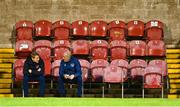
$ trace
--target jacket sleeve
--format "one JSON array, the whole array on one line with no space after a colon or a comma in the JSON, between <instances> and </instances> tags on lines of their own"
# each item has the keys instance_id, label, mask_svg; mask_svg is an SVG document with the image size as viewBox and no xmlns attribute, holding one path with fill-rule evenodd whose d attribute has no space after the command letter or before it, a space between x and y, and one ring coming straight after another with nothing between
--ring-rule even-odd
<instances>
[{"instance_id":1,"label":"jacket sleeve","mask_svg":"<svg viewBox=\"0 0 180 107\"><path fill-rule=\"evenodd\" d=\"M45 69L44 62L41 58L41 60L40 65L39 65L41 69L40 73L41 72L40 74L44 74Z\"/></svg>"},{"instance_id":2,"label":"jacket sleeve","mask_svg":"<svg viewBox=\"0 0 180 107\"><path fill-rule=\"evenodd\" d=\"M26 60L23 67L23 74L25 75L29 75L29 71L28 73L29 68L28 61Z\"/></svg>"},{"instance_id":3,"label":"jacket sleeve","mask_svg":"<svg viewBox=\"0 0 180 107\"><path fill-rule=\"evenodd\" d=\"M75 77L81 76L82 75L81 66L79 60L77 58L76 62L75 69L76 70Z\"/></svg>"},{"instance_id":4,"label":"jacket sleeve","mask_svg":"<svg viewBox=\"0 0 180 107\"><path fill-rule=\"evenodd\" d=\"M59 76L64 77L64 65L63 67L64 62L62 61L61 61L59 69Z\"/></svg>"}]
</instances>

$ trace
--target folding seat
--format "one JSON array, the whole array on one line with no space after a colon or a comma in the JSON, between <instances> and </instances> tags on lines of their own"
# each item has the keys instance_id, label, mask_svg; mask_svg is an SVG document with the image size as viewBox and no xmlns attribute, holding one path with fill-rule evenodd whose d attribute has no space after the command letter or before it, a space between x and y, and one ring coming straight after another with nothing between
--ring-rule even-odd
<instances>
[{"instance_id":1,"label":"folding seat","mask_svg":"<svg viewBox=\"0 0 180 107\"><path fill-rule=\"evenodd\" d=\"M108 43L104 40L94 40L91 45L91 52L92 58L93 60L98 59L107 59L108 55Z\"/></svg>"},{"instance_id":2,"label":"folding seat","mask_svg":"<svg viewBox=\"0 0 180 107\"><path fill-rule=\"evenodd\" d=\"M166 53L165 44L162 40L152 40L150 41L149 41L147 45L148 51L148 56L165 56Z\"/></svg>"},{"instance_id":3,"label":"folding seat","mask_svg":"<svg viewBox=\"0 0 180 107\"><path fill-rule=\"evenodd\" d=\"M15 26L16 28L16 38L17 42L19 40L32 40L33 30L33 23L31 21L23 20L18 22L17 22Z\"/></svg>"},{"instance_id":4,"label":"folding seat","mask_svg":"<svg viewBox=\"0 0 180 107\"><path fill-rule=\"evenodd\" d=\"M144 73L144 71L147 66L147 62L145 60L139 59L135 59L131 61L129 65L130 70L132 79L136 78L137 77L142 77Z\"/></svg>"},{"instance_id":5,"label":"folding seat","mask_svg":"<svg viewBox=\"0 0 180 107\"><path fill-rule=\"evenodd\" d=\"M38 40L40 41L35 41L34 46L34 50L38 52L40 56L44 61L45 65L45 75L50 75L51 67L51 42L47 40Z\"/></svg>"},{"instance_id":6,"label":"folding seat","mask_svg":"<svg viewBox=\"0 0 180 107\"><path fill-rule=\"evenodd\" d=\"M109 32L110 40L124 40L125 39L126 31L126 26L125 22L117 20L115 21L113 21L109 23L108 28Z\"/></svg>"},{"instance_id":7,"label":"folding seat","mask_svg":"<svg viewBox=\"0 0 180 107\"><path fill-rule=\"evenodd\" d=\"M89 42L86 40L76 40L72 42L72 44L73 54L80 55L88 55L89 53Z\"/></svg>"},{"instance_id":8,"label":"folding seat","mask_svg":"<svg viewBox=\"0 0 180 107\"><path fill-rule=\"evenodd\" d=\"M132 20L134 21L130 21L127 23L128 35L130 37L143 37L144 35L144 22L137 20Z\"/></svg>"},{"instance_id":9,"label":"folding seat","mask_svg":"<svg viewBox=\"0 0 180 107\"><path fill-rule=\"evenodd\" d=\"M147 22L145 27L146 33L148 40L159 40L163 39L163 23L157 20L152 20L148 22Z\"/></svg>"},{"instance_id":10,"label":"folding seat","mask_svg":"<svg viewBox=\"0 0 180 107\"><path fill-rule=\"evenodd\" d=\"M89 34L89 23L85 21L80 20L72 22L72 31L73 29L72 35L77 36L88 36Z\"/></svg>"},{"instance_id":11,"label":"folding seat","mask_svg":"<svg viewBox=\"0 0 180 107\"><path fill-rule=\"evenodd\" d=\"M68 40L69 38L70 33L70 29L71 25L66 21L62 20L58 20L60 21L55 21L57 22L53 23L52 28L55 40Z\"/></svg>"},{"instance_id":12,"label":"folding seat","mask_svg":"<svg viewBox=\"0 0 180 107\"><path fill-rule=\"evenodd\" d=\"M107 23L104 21L99 21L101 20L97 21L93 21L90 25L90 36L92 36L105 37L107 34Z\"/></svg>"},{"instance_id":13,"label":"folding seat","mask_svg":"<svg viewBox=\"0 0 180 107\"><path fill-rule=\"evenodd\" d=\"M105 60L103 59L95 59L97 60L93 60L91 64L91 69L92 81L95 82L103 82L104 69L110 64Z\"/></svg>"},{"instance_id":14,"label":"folding seat","mask_svg":"<svg viewBox=\"0 0 180 107\"><path fill-rule=\"evenodd\" d=\"M129 44L129 51L130 53L129 52L130 56L146 56L146 43L144 41L138 40L132 40L134 41L130 41Z\"/></svg>"},{"instance_id":15,"label":"folding seat","mask_svg":"<svg viewBox=\"0 0 180 107\"><path fill-rule=\"evenodd\" d=\"M28 40L20 40L16 42L16 47L15 45L16 49L15 47L16 56L19 58L25 58L29 56L32 51L33 47L33 45L32 41Z\"/></svg>"},{"instance_id":16,"label":"folding seat","mask_svg":"<svg viewBox=\"0 0 180 107\"><path fill-rule=\"evenodd\" d=\"M65 52L70 49L71 46L69 41L67 40L58 40L54 42L54 48L53 46L54 50L54 58L55 60L62 59Z\"/></svg>"},{"instance_id":17,"label":"folding seat","mask_svg":"<svg viewBox=\"0 0 180 107\"><path fill-rule=\"evenodd\" d=\"M82 75L83 81L87 81L88 79L89 74L90 64L87 60L81 59L79 60L81 65Z\"/></svg>"},{"instance_id":18,"label":"folding seat","mask_svg":"<svg viewBox=\"0 0 180 107\"><path fill-rule=\"evenodd\" d=\"M112 60L110 64L113 65L117 66L121 68L123 68L123 70L127 72L128 70L128 65L129 67L128 61L127 61L123 59L114 59L116 60Z\"/></svg>"},{"instance_id":19,"label":"folding seat","mask_svg":"<svg viewBox=\"0 0 180 107\"><path fill-rule=\"evenodd\" d=\"M155 66L149 66L147 67L146 67L144 75L144 79L142 80L144 80L143 91L143 98L144 96L144 88L152 88L150 89L155 88L160 88L161 89L162 99L163 97L163 92L164 94L163 89L164 91L163 86L162 80L163 82L162 78L162 74L161 73L160 74L161 70L159 67Z\"/></svg>"},{"instance_id":20,"label":"folding seat","mask_svg":"<svg viewBox=\"0 0 180 107\"><path fill-rule=\"evenodd\" d=\"M25 60L26 59L17 59L16 61L15 59L14 68L15 81L22 81L23 79L24 74L23 73L23 68Z\"/></svg>"},{"instance_id":21,"label":"folding seat","mask_svg":"<svg viewBox=\"0 0 180 107\"><path fill-rule=\"evenodd\" d=\"M162 60L151 60L148 65L149 66L156 66L161 69L161 72L160 72L163 76L167 76L167 65L166 61Z\"/></svg>"},{"instance_id":22,"label":"folding seat","mask_svg":"<svg viewBox=\"0 0 180 107\"><path fill-rule=\"evenodd\" d=\"M52 64L52 76L56 78L59 77L59 69L61 61L62 60L55 60Z\"/></svg>"},{"instance_id":23,"label":"folding seat","mask_svg":"<svg viewBox=\"0 0 180 107\"><path fill-rule=\"evenodd\" d=\"M118 59L126 59L127 55L127 45L126 41L120 40L114 40L110 42L110 48L111 56L111 60Z\"/></svg>"},{"instance_id":24,"label":"folding seat","mask_svg":"<svg viewBox=\"0 0 180 107\"><path fill-rule=\"evenodd\" d=\"M51 35L52 23L46 20L40 20L36 22L34 26L35 28L35 36L39 36L42 37L40 36L46 37L50 37Z\"/></svg>"}]
</instances>

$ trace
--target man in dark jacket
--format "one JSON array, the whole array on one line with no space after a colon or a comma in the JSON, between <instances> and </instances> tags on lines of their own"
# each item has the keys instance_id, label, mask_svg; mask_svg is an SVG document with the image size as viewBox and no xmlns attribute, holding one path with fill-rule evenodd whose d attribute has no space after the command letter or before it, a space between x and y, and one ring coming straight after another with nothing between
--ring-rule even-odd
<instances>
[{"instance_id":1,"label":"man in dark jacket","mask_svg":"<svg viewBox=\"0 0 180 107\"><path fill-rule=\"evenodd\" d=\"M64 54L63 59L60 64L59 75L60 75L58 79L59 85L59 92L61 96L65 97L66 95L65 89L64 87L64 83L77 83L78 87L77 96L80 97L81 97L82 93L82 73L80 63L78 59L72 56L71 57L71 53L72 52L68 51Z\"/></svg>"},{"instance_id":2,"label":"man in dark jacket","mask_svg":"<svg viewBox=\"0 0 180 107\"><path fill-rule=\"evenodd\" d=\"M40 85L39 94L39 96L43 97L45 92L45 85L44 70L44 64L43 60L42 60L37 52L32 52L30 56L28 57L27 58L24 64L24 68L23 71L24 75L23 84L24 96L27 97L28 95L28 91L29 87L27 86L29 86L28 82L31 81L38 81Z\"/></svg>"}]
</instances>

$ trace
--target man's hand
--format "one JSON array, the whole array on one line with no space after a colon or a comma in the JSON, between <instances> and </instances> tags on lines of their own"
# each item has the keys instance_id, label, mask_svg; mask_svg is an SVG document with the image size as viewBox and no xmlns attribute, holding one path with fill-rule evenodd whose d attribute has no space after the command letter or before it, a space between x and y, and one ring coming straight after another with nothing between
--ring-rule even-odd
<instances>
[{"instance_id":1,"label":"man's hand","mask_svg":"<svg viewBox=\"0 0 180 107\"><path fill-rule=\"evenodd\" d=\"M27 71L30 73L32 73L32 70L30 69Z\"/></svg>"},{"instance_id":2,"label":"man's hand","mask_svg":"<svg viewBox=\"0 0 180 107\"><path fill-rule=\"evenodd\" d=\"M41 68L38 68L40 69L36 70L40 72L41 70Z\"/></svg>"},{"instance_id":3,"label":"man's hand","mask_svg":"<svg viewBox=\"0 0 180 107\"><path fill-rule=\"evenodd\" d=\"M75 75L70 75L69 78L70 80L74 79Z\"/></svg>"},{"instance_id":4,"label":"man's hand","mask_svg":"<svg viewBox=\"0 0 180 107\"><path fill-rule=\"evenodd\" d=\"M70 77L69 75L65 74L64 73L64 78L67 79Z\"/></svg>"}]
</instances>

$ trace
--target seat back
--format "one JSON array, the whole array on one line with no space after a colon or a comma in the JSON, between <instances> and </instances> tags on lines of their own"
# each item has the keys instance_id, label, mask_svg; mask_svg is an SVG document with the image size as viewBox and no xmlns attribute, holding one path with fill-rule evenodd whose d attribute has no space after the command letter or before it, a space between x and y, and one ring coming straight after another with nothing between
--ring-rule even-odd
<instances>
[{"instance_id":1,"label":"seat back","mask_svg":"<svg viewBox=\"0 0 180 107\"><path fill-rule=\"evenodd\" d=\"M163 60L154 60L150 61L148 65L151 66L155 66L161 69L161 72L160 72L163 76L167 76L167 63Z\"/></svg>"},{"instance_id":2,"label":"seat back","mask_svg":"<svg viewBox=\"0 0 180 107\"><path fill-rule=\"evenodd\" d=\"M72 42L73 54L80 55L88 55L89 53L89 42L86 40L76 40Z\"/></svg>"},{"instance_id":3,"label":"seat back","mask_svg":"<svg viewBox=\"0 0 180 107\"><path fill-rule=\"evenodd\" d=\"M23 70L25 59L19 59L15 60L14 66L15 80L16 81L22 81L24 76L23 71Z\"/></svg>"},{"instance_id":4,"label":"seat back","mask_svg":"<svg viewBox=\"0 0 180 107\"><path fill-rule=\"evenodd\" d=\"M165 43L163 41L159 40L153 40L149 41L147 45L148 51L148 56L165 56L165 51L166 51L165 47Z\"/></svg>"},{"instance_id":5,"label":"seat back","mask_svg":"<svg viewBox=\"0 0 180 107\"><path fill-rule=\"evenodd\" d=\"M163 23L157 20L152 20L148 22L147 21L145 28L146 29L146 33L148 40L159 40L163 39Z\"/></svg>"},{"instance_id":6,"label":"seat back","mask_svg":"<svg viewBox=\"0 0 180 107\"><path fill-rule=\"evenodd\" d=\"M52 64L52 74L51 75L56 78L59 77L59 69L61 61L62 60L55 60Z\"/></svg>"},{"instance_id":7,"label":"seat back","mask_svg":"<svg viewBox=\"0 0 180 107\"><path fill-rule=\"evenodd\" d=\"M40 20L36 22L34 26L35 28L35 36L49 36L47 37L51 36L52 23L50 21L44 20Z\"/></svg>"},{"instance_id":8,"label":"seat back","mask_svg":"<svg viewBox=\"0 0 180 107\"><path fill-rule=\"evenodd\" d=\"M88 79L88 75L89 77L88 73L89 75L90 64L87 60L81 59L79 60L81 65L82 75L83 81L87 81Z\"/></svg>"},{"instance_id":9,"label":"seat back","mask_svg":"<svg viewBox=\"0 0 180 107\"><path fill-rule=\"evenodd\" d=\"M109 33L110 39L111 40L124 40L125 38L126 30L126 26L125 22L117 20L110 22L108 26Z\"/></svg>"},{"instance_id":10,"label":"seat back","mask_svg":"<svg viewBox=\"0 0 180 107\"><path fill-rule=\"evenodd\" d=\"M89 34L89 23L85 21L80 20L72 22L72 31L73 29L72 35L79 36L88 36Z\"/></svg>"},{"instance_id":11,"label":"seat back","mask_svg":"<svg viewBox=\"0 0 180 107\"><path fill-rule=\"evenodd\" d=\"M70 29L71 25L66 21L62 20L58 20L60 21L55 21L57 22L53 23L52 27L53 31L53 33L55 40L68 40L69 38L70 33Z\"/></svg>"},{"instance_id":12,"label":"seat back","mask_svg":"<svg viewBox=\"0 0 180 107\"><path fill-rule=\"evenodd\" d=\"M19 40L32 40L33 30L33 23L31 21L23 20L18 22L17 22L15 26L16 28L16 38L17 42Z\"/></svg>"},{"instance_id":13,"label":"seat back","mask_svg":"<svg viewBox=\"0 0 180 107\"><path fill-rule=\"evenodd\" d=\"M101 20L97 21L93 21L90 25L90 36L96 36L105 37L107 34L107 23L104 21L99 21Z\"/></svg>"},{"instance_id":14,"label":"seat back","mask_svg":"<svg viewBox=\"0 0 180 107\"><path fill-rule=\"evenodd\" d=\"M131 56L146 56L146 43L144 41L138 40L132 40L134 41L130 41L129 44L129 48L130 50L129 49L130 55Z\"/></svg>"},{"instance_id":15,"label":"seat back","mask_svg":"<svg viewBox=\"0 0 180 107\"><path fill-rule=\"evenodd\" d=\"M127 23L128 35L128 36L133 37L143 37L144 35L144 22L138 20L134 20Z\"/></svg>"}]
</instances>

